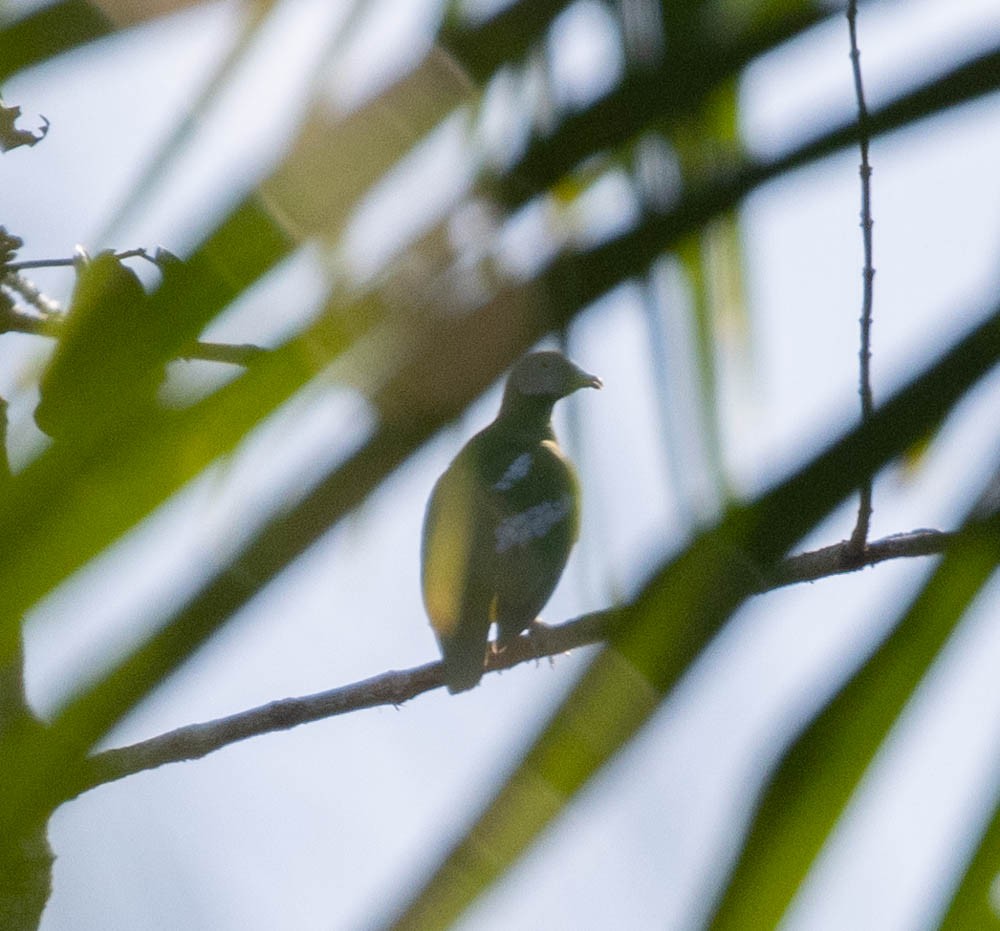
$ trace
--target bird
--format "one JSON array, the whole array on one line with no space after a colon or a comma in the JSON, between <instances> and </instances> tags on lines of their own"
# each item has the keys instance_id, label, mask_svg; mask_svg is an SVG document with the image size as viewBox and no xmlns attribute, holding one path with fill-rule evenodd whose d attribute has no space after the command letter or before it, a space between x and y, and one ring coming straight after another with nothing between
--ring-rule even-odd
<instances>
[{"instance_id":1,"label":"bird","mask_svg":"<svg viewBox=\"0 0 1000 931\"><path fill-rule=\"evenodd\" d=\"M491 625L497 624L497 648L501 650L532 625L554 591L579 533L579 483L574 466L559 447L551 422L554 403L582 388L602 388L601 379L582 370L558 351L535 351L522 356L509 372L497 418L467 442L434 485L425 512L421 550L423 602L442 653L446 688L453 694L476 687L483 675Z\"/></svg>"}]
</instances>

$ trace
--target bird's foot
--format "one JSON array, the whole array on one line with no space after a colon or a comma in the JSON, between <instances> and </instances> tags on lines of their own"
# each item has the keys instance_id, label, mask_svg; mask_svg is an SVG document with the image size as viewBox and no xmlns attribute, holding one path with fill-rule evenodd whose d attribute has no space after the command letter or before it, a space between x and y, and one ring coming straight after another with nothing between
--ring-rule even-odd
<instances>
[{"instance_id":1,"label":"bird's foot","mask_svg":"<svg viewBox=\"0 0 1000 931\"><path fill-rule=\"evenodd\" d=\"M526 630L526 637L534 653L536 662L547 656L551 667L555 666L554 650L551 637L551 627L540 620L536 619L531 622Z\"/></svg>"},{"instance_id":2,"label":"bird's foot","mask_svg":"<svg viewBox=\"0 0 1000 931\"><path fill-rule=\"evenodd\" d=\"M489 643L487 662L489 667L511 650L511 662L502 665L510 665L533 657L537 663L546 657L554 667L554 654L560 651L552 636L553 628L539 620L535 619L517 635L505 637L501 636Z\"/></svg>"}]
</instances>

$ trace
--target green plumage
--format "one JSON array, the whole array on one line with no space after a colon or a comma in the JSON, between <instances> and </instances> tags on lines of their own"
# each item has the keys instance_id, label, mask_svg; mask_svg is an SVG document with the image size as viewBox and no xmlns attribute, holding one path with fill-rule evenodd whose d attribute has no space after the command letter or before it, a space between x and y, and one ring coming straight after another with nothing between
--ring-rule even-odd
<instances>
[{"instance_id":1,"label":"green plumage","mask_svg":"<svg viewBox=\"0 0 1000 931\"><path fill-rule=\"evenodd\" d=\"M530 626L554 590L577 537L579 524L579 489L575 471L558 446L550 421L554 402L583 387L601 387L600 380L578 368L557 352L527 354L516 364L507 381L502 406L496 420L469 441L434 486L426 511L422 550L422 578L424 602L444 657L446 685L451 693L474 687L482 676L490 627L495 621L501 648Z\"/></svg>"}]
</instances>

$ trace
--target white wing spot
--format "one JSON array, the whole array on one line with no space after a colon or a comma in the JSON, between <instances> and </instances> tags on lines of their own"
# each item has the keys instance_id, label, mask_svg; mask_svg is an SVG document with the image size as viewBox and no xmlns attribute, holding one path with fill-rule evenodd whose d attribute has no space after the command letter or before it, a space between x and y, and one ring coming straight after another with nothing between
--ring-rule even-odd
<instances>
[{"instance_id":1,"label":"white wing spot","mask_svg":"<svg viewBox=\"0 0 1000 931\"><path fill-rule=\"evenodd\" d=\"M496 552L502 553L514 546L521 546L544 536L571 512L571 500L568 495L559 500L543 502L505 519L496 528Z\"/></svg>"},{"instance_id":2,"label":"white wing spot","mask_svg":"<svg viewBox=\"0 0 1000 931\"><path fill-rule=\"evenodd\" d=\"M526 476L530 470L532 463L532 455L529 453L523 453L511 462L501 477L493 486L496 491L509 491L515 484Z\"/></svg>"}]
</instances>

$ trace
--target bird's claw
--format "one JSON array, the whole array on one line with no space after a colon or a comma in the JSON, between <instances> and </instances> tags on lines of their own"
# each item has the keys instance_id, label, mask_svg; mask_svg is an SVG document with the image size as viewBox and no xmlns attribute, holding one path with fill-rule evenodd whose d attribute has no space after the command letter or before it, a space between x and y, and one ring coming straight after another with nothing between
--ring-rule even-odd
<instances>
[{"instance_id":1,"label":"bird's claw","mask_svg":"<svg viewBox=\"0 0 1000 931\"><path fill-rule=\"evenodd\" d=\"M526 637L534 653L536 663L544 658L548 658L550 667L554 668L555 662L550 639L550 627L540 620L536 619L531 622L526 630Z\"/></svg>"}]
</instances>

